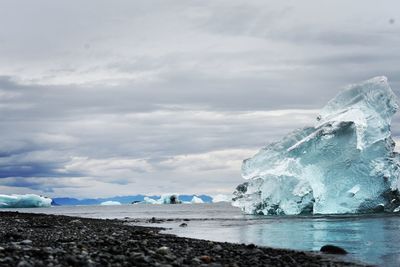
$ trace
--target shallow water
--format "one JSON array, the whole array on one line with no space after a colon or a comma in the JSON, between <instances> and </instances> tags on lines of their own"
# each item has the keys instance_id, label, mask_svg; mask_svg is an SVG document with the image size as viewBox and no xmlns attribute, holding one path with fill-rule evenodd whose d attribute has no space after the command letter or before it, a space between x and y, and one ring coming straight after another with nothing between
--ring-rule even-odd
<instances>
[{"instance_id":1,"label":"shallow water","mask_svg":"<svg viewBox=\"0 0 400 267\"><path fill-rule=\"evenodd\" d=\"M390 215L381 214L377 215L337 216L300 216L272 217L243 215L239 210L226 203L219 203L215 204L175 205L133 205L111 206L66 206L47 208L25 209L12 209L22 212L30 212L67 215L96 218L128 218L148 219L152 217L170 219L178 219L189 218L188 227L179 227L180 220L169 221L154 225L169 228L166 232L188 237L219 241L242 243L253 243L259 245L281 248L318 251L324 244L333 244L345 248L350 254L347 258L384 266L400 266L400 215L396 214Z\"/></svg>"}]
</instances>

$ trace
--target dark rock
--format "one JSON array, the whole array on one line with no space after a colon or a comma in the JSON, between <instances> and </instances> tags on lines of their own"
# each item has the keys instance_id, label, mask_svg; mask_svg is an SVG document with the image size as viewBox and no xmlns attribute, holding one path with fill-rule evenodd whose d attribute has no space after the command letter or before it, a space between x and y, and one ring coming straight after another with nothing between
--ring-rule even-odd
<instances>
[{"instance_id":1,"label":"dark rock","mask_svg":"<svg viewBox=\"0 0 400 267\"><path fill-rule=\"evenodd\" d=\"M202 262L203 262L207 264L211 263L212 262L212 258L210 256L206 255L202 256L199 258Z\"/></svg>"},{"instance_id":2,"label":"dark rock","mask_svg":"<svg viewBox=\"0 0 400 267\"><path fill-rule=\"evenodd\" d=\"M182 223L178 226L181 227L187 227L188 226L187 223Z\"/></svg>"},{"instance_id":3,"label":"dark rock","mask_svg":"<svg viewBox=\"0 0 400 267\"><path fill-rule=\"evenodd\" d=\"M17 266L18 267L31 267L32 265L26 261L23 260L19 262Z\"/></svg>"},{"instance_id":4,"label":"dark rock","mask_svg":"<svg viewBox=\"0 0 400 267\"><path fill-rule=\"evenodd\" d=\"M170 204L178 204L179 202L177 196L173 195L171 196L170 197Z\"/></svg>"},{"instance_id":5,"label":"dark rock","mask_svg":"<svg viewBox=\"0 0 400 267\"><path fill-rule=\"evenodd\" d=\"M24 238L22 234L12 231L13 232L7 232L3 237L5 240L14 241L22 240Z\"/></svg>"},{"instance_id":6,"label":"dark rock","mask_svg":"<svg viewBox=\"0 0 400 267\"><path fill-rule=\"evenodd\" d=\"M253 249L257 247L253 244L249 244L248 243L247 248L252 249Z\"/></svg>"},{"instance_id":7,"label":"dark rock","mask_svg":"<svg viewBox=\"0 0 400 267\"><path fill-rule=\"evenodd\" d=\"M347 251L344 249L340 247L333 245L325 245L321 247L320 251L324 253L331 254L343 254L341 255L347 254Z\"/></svg>"}]
</instances>

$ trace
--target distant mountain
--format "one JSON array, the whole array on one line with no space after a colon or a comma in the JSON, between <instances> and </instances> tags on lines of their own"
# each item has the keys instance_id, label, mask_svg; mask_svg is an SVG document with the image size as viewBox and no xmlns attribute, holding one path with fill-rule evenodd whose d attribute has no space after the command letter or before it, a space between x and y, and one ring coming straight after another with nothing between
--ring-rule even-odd
<instances>
[{"instance_id":1,"label":"distant mountain","mask_svg":"<svg viewBox=\"0 0 400 267\"><path fill-rule=\"evenodd\" d=\"M134 202L140 202L144 200L145 195L133 195L131 196L118 196L107 198L95 198L81 199L65 197L53 198L52 203L53 206L60 206L69 205L73 206L80 205L99 205L103 202L108 201L116 201L122 204L130 204ZM194 195L179 195L179 199L183 201L187 202L191 201ZM206 203L212 203L212 197L205 195L195 195L202 199ZM154 195L152 196L147 196L153 199L157 199L161 196Z\"/></svg>"}]
</instances>

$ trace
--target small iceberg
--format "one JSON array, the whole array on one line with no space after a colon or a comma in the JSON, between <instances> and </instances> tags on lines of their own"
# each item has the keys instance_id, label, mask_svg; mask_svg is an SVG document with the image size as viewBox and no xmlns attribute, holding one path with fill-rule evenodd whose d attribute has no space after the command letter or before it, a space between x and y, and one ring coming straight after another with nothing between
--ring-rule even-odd
<instances>
[{"instance_id":1,"label":"small iceberg","mask_svg":"<svg viewBox=\"0 0 400 267\"><path fill-rule=\"evenodd\" d=\"M389 85L386 77L377 77L361 83L349 86L330 101L321 111L315 122L314 126L296 130L283 137L280 141L269 144L251 158L244 161L242 167L242 175L246 182L238 186L234 194L233 205L241 208L246 213L268 215L324 214L380 212L399 211L400 197L398 186L400 171L400 155L394 151L395 143L391 136L391 120L398 108L398 100Z\"/></svg>"},{"instance_id":2,"label":"small iceberg","mask_svg":"<svg viewBox=\"0 0 400 267\"><path fill-rule=\"evenodd\" d=\"M179 199L179 195L177 194L162 194L159 199L153 199L149 197L144 197L144 198L143 202L140 203L145 204L180 204L183 202Z\"/></svg>"},{"instance_id":3,"label":"small iceberg","mask_svg":"<svg viewBox=\"0 0 400 267\"><path fill-rule=\"evenodd\" d=\"M205 202L200 198L196 196L193 196L192 200L189 202L192 204L201 204Z\"/></svg>"},{"instance_id":4,"label":"small iceberg","mask_svg":"<svg viewBox=\"0 0 400 267\"><path fill-rule=\"evenodd\" d=\"M100 205L104 206L108 206L121 205L121 203L117 201L104 201L106 202L102 202Z\"/></svg>"},{"instance_id":5,"label":"small iceberg","mask_svg":"<svg viewBox=\"0 0 400 267\"><path fill-rule=\"evenodd\" d=\"M12 195L0 195L0 208L25 208L46 207L50 207L53 199L33 194L18 195L14 194Z\"/></svg>"},{"instance_id":6,"label":"small iceberg","mask_svg":"<svg viewBox=\"0 0 400 267\"><path fill-rule=\"evenodd\" d=\"M142 202L137 202L133 204L161 204L163 203L158 203L158 201L149 197L146 196Z\"/></svg>"}]
</instances>

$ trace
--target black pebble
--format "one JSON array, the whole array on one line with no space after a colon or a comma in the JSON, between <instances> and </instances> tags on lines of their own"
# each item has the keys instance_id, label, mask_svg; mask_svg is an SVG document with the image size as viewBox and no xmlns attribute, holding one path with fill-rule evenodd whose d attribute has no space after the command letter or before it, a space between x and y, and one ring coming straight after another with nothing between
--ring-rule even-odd
<instances>
[{"instance_id":1,"label":"black pebble","mask_svg":"<svg viewBox=\"0 0 400 267\"><path fill-rule=\"evenodd\" d=\"M340 247L332 245L325 245L321 247L320 251L324 253L333 254L347 254L347 251L344 249Z\"/></svg>"},{"instance_id":2,"label":"black pebble","mask_svg":"<svg viewBox=\"0 0 400 267\"><path fill-rule=\"evenodd\" d=\"M247 247L249 249L253 249L257 247L253 244L248 244Z\"/></svg>"}]
</instances>

